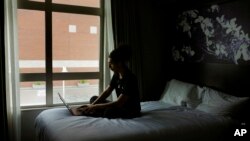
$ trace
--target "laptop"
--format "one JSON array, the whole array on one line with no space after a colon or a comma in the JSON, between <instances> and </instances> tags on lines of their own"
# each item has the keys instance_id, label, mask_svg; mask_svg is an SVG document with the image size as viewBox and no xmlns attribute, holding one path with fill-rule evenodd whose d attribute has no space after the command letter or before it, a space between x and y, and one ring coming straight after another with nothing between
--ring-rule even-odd
<instances>
[{"instance_id":1,"label":"laptop","mask_svg":"<svg viewBox=\"0 0 250 141\"><path fill-rule=\"evenodd\" d=\"M82 113L80 109L77 108L79 107L72 107L68 105L70 104L66 103L66 102L64 98L63 98L59 92L58 93L59 97L65 106L71 114L77 116L82 115Z\"/></svg>"}]
</instances>

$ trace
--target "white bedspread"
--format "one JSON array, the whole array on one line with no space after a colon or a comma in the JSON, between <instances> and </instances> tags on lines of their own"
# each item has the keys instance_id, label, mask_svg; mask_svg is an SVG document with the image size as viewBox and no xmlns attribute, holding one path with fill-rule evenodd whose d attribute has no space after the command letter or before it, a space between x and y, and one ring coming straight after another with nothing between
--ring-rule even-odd
<instances>
[{"instance_id":1,"label":"white bedspread","mask_svg":"<svg viewBox=\"0 0 250 141\"><path fill-rule=\"evenodd\" d=\"M230 119L220 116L215 116L198 111L179 106L175 106L157 101L141 102L142 110L142 116L134 119L117 119L97 118L82 116L72 116L66 108L58 108L46 110L38 115L35 121L35 127L37 136L37 140L44 141L119 141L166 141L176 141L180 140L184 141L191 140L213 140L220 139L223 135L224 131L233 123Z\"/></svg>"}]
</instances>

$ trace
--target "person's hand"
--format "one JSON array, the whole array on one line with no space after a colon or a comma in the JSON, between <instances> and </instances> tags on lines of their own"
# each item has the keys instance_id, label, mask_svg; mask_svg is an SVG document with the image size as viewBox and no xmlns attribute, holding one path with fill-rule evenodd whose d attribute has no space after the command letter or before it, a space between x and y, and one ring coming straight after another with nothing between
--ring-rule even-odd
<instances>
[{"instance_id":1,"label":"person's hand","mask_svg":"<svg viewBox=\"0 0 250 141\"><path fill-rule=\"evenodd\" d=\"M84 113L86 108L89 106L87 105L84 105L80 106L76 108L78 112Z\"/></svg>"},{"instance_id":2,"label":"person's hand","mask_svg":"<svg viewBox=\"0 0 250 141\"><path fill-rule=\"evenodd\" d=\"M96 109L96 106L92 104L91 104L87 105L88 106L84 109L84 113L87 114L93 114Z\"/></svg>"}]
</instances>

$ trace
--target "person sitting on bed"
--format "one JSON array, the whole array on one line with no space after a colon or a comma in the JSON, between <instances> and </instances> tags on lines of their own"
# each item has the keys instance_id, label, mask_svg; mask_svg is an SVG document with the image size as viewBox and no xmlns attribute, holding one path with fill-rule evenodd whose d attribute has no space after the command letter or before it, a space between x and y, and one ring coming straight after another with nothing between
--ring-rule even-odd
<instances>
[{"instance_id":1,"label":"person sitting on bed","mask_svg":"<svg viewBox=\"0 0 250 141\"><path fill-rule=\"evenodd\" d=\"M140 111L141 111L139 91L136 77L127 66L127 62L129 61L130 55L130 46L126 44L121 44L110 53L108 61L109 67L114 73L110 82L110 83L104 91L99 96L95 96L90 99L90 104L79 107L79 109L84 108L82 111L83 115L91 116L95 117L118 118L132 118L140 116ZM116 91L117 99L116 101L107 101L106 98L111 95L111 94L114 89Z\"/></svg>"}]
</instances>

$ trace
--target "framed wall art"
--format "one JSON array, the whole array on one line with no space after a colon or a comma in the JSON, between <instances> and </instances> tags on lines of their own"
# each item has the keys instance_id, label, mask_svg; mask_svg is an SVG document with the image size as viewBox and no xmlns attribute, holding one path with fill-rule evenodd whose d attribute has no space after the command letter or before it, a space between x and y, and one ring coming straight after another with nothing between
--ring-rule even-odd
<instances>
[{"instance_id":1,"label":"framed wall art","mask_svg":"<svg viewBox=\"0 0 250 141\"><path fill-rule=\"evenodd\" d=\"M172 48L172 57L174 61L181 62L189 62L212 63L217 63L242 64L250 64L250 40L249 36L250 32L250 12L249 5L250 7L250 2L246 0L236 0L220 3L216 3L198 8L191 9L182 11L178 16L176 22L176 40Z\"/></svg>"}]
</instances>

